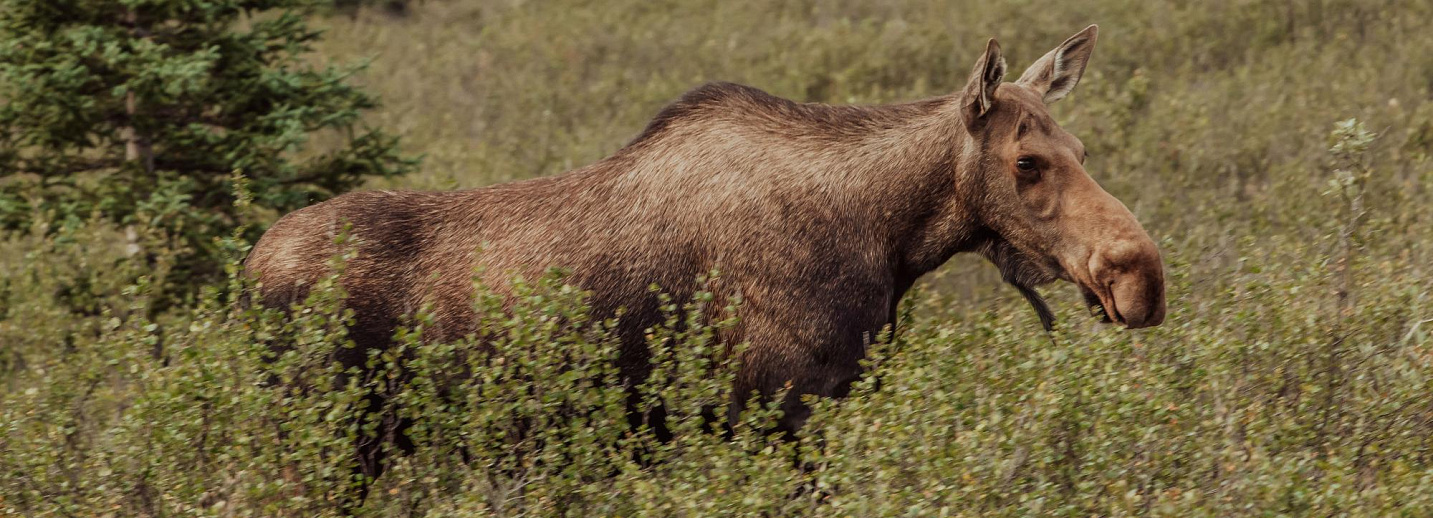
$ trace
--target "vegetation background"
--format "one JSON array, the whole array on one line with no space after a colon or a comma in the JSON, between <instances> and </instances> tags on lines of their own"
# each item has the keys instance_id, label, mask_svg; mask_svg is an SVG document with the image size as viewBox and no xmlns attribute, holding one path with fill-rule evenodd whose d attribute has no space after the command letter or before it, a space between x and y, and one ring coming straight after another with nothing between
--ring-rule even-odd
<instances>
[{"instance_id":1,"label":"vegetation background","mask_svg":"<svg viewBox=\"0 0 1433 518\"><path fill-rule=\"evenodd\" d=\"M456 189L559 173L616 151L665 103L705 80L735 80L796 100L876 104L938 95L960 88L986 37L998 36L1015 71L1089 23L1101 24L1100 43L1080 88L1052 111L1091 151L1089 171L1132 209L1163 248L1170 278L1168 319L1160 328L1130 332L1089 323L1072 288L1050 288L1065 325L1047 336L1021 299L976 258L955 259L909 299L901 331L873 353L871 378L846 401L821 403L801 442L775 443L758 432L769 415L756 411L731 440L693 431L665 444L627 426L605 359L613 349L602 333L554 324L581 320L581 297L553 279L533 280L517 310L505 315L488 300L485 332L512 361L488 364L463 354L472 344L424 344L421 316L405 334L405 349L374 358L380 374L333 387L326 354L344 343L339 291L322 289L290 322L233 304L234 281L209 286L187 304L156 313L155 278L126 257L123 230L98 214L83 224L9 230L0 258L0 514L47 516L309 516L338 514L351 483L341 448L370 429L346 417L367 391L390 390L416 420L417 454L397 460L356 513L369 516L429 515L1202 516L1281 515L1428 516L1433 507L1433 122L1433 4L1420 0L1112 0L976 2L936 0L720 1L430 1L353 7L308 19L326 30L308 58L314 65L369 63L350 80L384 101L365 121L400 137L404 151L424 158L417 173L370 182L369 188ZM652 344L670 353L649 396L667 400L679 429L696 430L702 405L725 400L720 376L708 376L710 327L653 330ZM317 133L307 154L344 145L344 134ZM241 233L216 240L236 260L246 247ZM297 345L278 359L263 357L276 338ZM273 377L320 390L286 391L265 383ZM475 377L452 382L453 362L467 362ZM401 366L418 375L403 384L383 374ZM279 216L259 209L259 225ZM692 307L672 307L674 323Z\"/></svg>"}]
</instances>

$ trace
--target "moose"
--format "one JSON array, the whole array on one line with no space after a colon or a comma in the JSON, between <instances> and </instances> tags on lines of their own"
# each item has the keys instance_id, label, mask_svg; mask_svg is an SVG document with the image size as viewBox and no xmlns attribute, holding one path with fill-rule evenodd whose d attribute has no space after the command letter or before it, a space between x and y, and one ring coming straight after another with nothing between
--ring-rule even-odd
<instances>
[{"instance_id":1,"label":"moose","mask_svg":"<svg viewBox=\"0 0 1433 518\"><path fill-rule=\"evenodd\" d=\"M1105 319L1132 329L1159 325L1165 313L1163 264L1158 249L1129 209L1094 182L1083 166L1086 156L1082 142L1056 124L1046 107L1068 95L1080 80L1096 43L1098 28L1092 24L1040 58L1014 82L1004 82L1007 66L997 42L990 38L963 90L934 98L893 105L843 106L795 102L743 85L713 82L690 91L660 111L634 140L603 160L563 174L456 192L354 192L287 214L269 229L246 258L246 273L258 283L258 300L267 307L288 308L329 272L330 258L342 252L334 238L347 231L356 252L339 279L356 319L349 332L357 347L340 361L362 366L365 350L387 348L402 318L426 306L434 324L425 337L455 341L475 331L474 278L498 291L513 274L537 277L552 266L568 269L566 281L587 291L593 316L617 319L618 368L627 383L638 383L651 371L643 332L663 319L654 283L677 301L705 288L718 298L741 296L740 321L720 339L744 344L733 393L773 395L788 387L780 428L795 431L810 416L800 395L842 397L861 373L860 361L874 336L895 322L897 304L917 280L960 252L985 256L1033 304L1047 328L1054 319L1035 287L1062 279L1074 283ZM363 473L374 478L382 471L375 447L359 453ZM704 288L696 279L716 268L721 278Z\"/></svg>"}]
</instances>

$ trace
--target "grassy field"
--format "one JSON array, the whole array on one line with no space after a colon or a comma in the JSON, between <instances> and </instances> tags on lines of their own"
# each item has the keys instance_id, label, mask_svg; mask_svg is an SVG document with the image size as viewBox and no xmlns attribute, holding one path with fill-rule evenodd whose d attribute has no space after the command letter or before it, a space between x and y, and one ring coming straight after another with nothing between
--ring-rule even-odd
<instances>
[{"instance_id":1,"label":"grassy field","mask_svg":"<svg viewBox=\"0 0 1433 518\"><path fill-rule=\"evenodd\" d=\"M801 442L773 442L760 434L762 414L729 441L694 432L662 445L630 431L620 416L621 396L603 387L608 339L545 327L538 315L581 310L560 287L539 285L515 315L491 314L512 337L505 346L533 361L495 371L465 399L449 402L421 382L402 389L428 445L396 463L357 513L370 515L935 516L1424 516L1433 514L1433 154L1433 6L1426 1L1084 0L1063 2L887 1L550 1L427 0L400 19L372 11L315 20L327 30L316 62L371 62L355 80L385 101L367 120L402 136L406 150L425 157L420 172L373 188L455 189L558 173L603 158L634 136L661 106L703 81L734 80L789 98L843 104L911 100L957 90L989 36L998 37L1015 72L1085 25L1100 23L1100 42L1080 87L1051 111L1088 146L1090 174L1134 212L1162 248L1170 277L1168 318L1162 327L1134 332L1092 324L1072 287L1046 288L1066 325L1047 336L1021 298L978 258L956 258L909 298L906 325L873 359L873 380L846 401L821 403ZM294 395L263 386L268 372L321 384L324 350L343 341L337 302L322 297L294 324L231 308L220 289L193 307L147 322L143 273L103 267L123 254L123 240L98 225L48 237L13 235L4 243L0 377L0 515L75 516L309 516L335 513L347 472L333 438L362 430L340 418L366 387ZM720 379L677 368L670 394L683 426L698 427L701 405L722 399ZM256 359L273 336L294 337L302 347L272 366ZM661 336L679 360L710 338L698 329ZM406 349L417 359L450 359L462 347L410 340ZM503 433L519 420L547 423L545 436L517 438ZM572 373L543 370L542 363L575 351L584 359ZM556 399L534 403L532 386L558 387ZM633 451L652 451L660 463L633 463ZM443 377L433 361L418 380Z\"/></svg>"}]
</instances>

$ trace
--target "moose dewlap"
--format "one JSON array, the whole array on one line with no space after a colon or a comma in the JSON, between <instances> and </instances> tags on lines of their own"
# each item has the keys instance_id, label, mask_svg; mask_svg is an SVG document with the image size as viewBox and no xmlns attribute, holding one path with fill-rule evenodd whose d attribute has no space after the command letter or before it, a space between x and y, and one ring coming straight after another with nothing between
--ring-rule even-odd
<instances>
[{"instance_id":1,"label":"moose dewlap","mask_svg":"<svg viewBox=\"0 0 1433 518\"><path fill-rule=\"evenodd\" d=\"M1060 279L1073 282L1113 321L1132 328L1159 325L1165 312L1163 269L1158 250L1134 216L1085 172L1082 142L1056 125L1045 106L1066 96L1078 83L1095 46L1098 27L1090 26L1059 45L1009 84L999 45L990 39L963 90L931 99L883 106L837 106L792 102L740 84L714 83L692 90L661 111L638 137L608 158L562 175L456 192L357 192L300 210L283 217L257 243L247 261L247 273L260 282L262 303L281 308L303 299L340 251L334 238L347 227L357 252L340 277L357 320L350 333L359 350L345 360L361 366L362 350L386 347L400 318L428 304L437 324L427 337L456 340L474 331L473 271L498 291L514 273L533 278L551 266L570 270L568 281L588 291L594 316L607 319L622 310L619 327L622 375L633 384L648 373L643 331L662 319L652 283L679 300L695 292L698 275L716 269L723 273L713 295L742 297L741 322L721 339L747 343L735 391L772 394L790 383L782 427L795 430L808 415L798 395L840 396L858 375L867 344L893 319L898 302L916 280L960 252L976 252L990 259L1033 302L1047 326L1051 316L1033 287Z\"/></svg>"}]
</instances>

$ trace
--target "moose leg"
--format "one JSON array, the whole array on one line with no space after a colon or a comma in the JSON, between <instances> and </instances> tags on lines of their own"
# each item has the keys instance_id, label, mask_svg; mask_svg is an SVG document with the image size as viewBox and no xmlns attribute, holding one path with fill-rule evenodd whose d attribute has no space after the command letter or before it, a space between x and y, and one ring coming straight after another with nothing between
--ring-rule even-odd
<instances>
[{"instance_id":1,"label":"moose leg","mask_svg":"<svg viewBox=\"0 0 1433 518\"><path fill-rule=\"evenodd\" d=\"M377 432L372 435L361 433L355 438L355 463L352 473L357 484L351 501L345 503L344 510L350 512L363 504L373 484L385 470L390 448L395 448L402 455L412 454L416 447L407 433L412 424L411 420L399 417L391 408L387 408L388 397L377 393L371 393L365 396L366 409L360 411L356 418L362 420L375 419L378 423Z\"/></svg>"},{"instance_id":2,"label":"moose leg","mask_svg":"<svg viewBox=\"0 0 1433 518\"><path fill-rule=\"evenodd\" d=\"M742 370L738 375L734 395L737 399L728 418L733 423L737 423L742 405L754 390L767 401L783 390L787 391L779 407L784 411L777 430L789 436L804 425L810 415L810 408L800 400L806 394L822 397L844 397L862 372L860 361L864 358L867 344L874 339L889 317L888 296L871 297L878 302L821 314L810 314L788 310L782 319L760 312L747 313L746 327L749 346L742 358ZM828 300L814 296L806 300Z\"/></svg>"},{"instance_id":3,"label":"moose leg","mask_svg":"<svg viewBox=\"0 0 1433 518\"><path fill-rule=\"evenodd\" d=\"M804 395L813 395L819 397L843 397L848 394L851 383L859 379L861 372L860 363L852 362L848 364L809 364L803 370L806 375L800 379L792 380L790 389L785 396L781 404L782 416L777 428L784 436L794 439L796 431L803 427L811 413L809 406L801 400Z\"/></svg>"},{"instance_id":4,"label":"moose leg","mask_svg":"<svg viewBox=\"0 0 1433 518\"><path fill-rule=\"evenodd\" d=\"M373 351L385 350L392 346L392 329L400 324L399 319L389 316L379 308L359 302L349 302L348 306L355 312L355 321L348 331L354 347L341 347L334 352L335 359L345 370L336 381L338 387L347 387L351 370L363 378L359 384L370 387L351 419L357 420L360 431L353 439L354 463L352 467L350 493L342 500L341 509L344 514L351 514L364 503L372 485L385 471L389 449L395 448L404 453L412 453L413 446L405 433L410 423L398 416L390 401L395 391L409 379L409 374L400 371L393 377L381 369L375 370L368 366L369 354ZM350 297L350 301L372 300L363 298ZM364 425L368 423L377 423L373 428Z\"/></svg>"}]
</instances>

